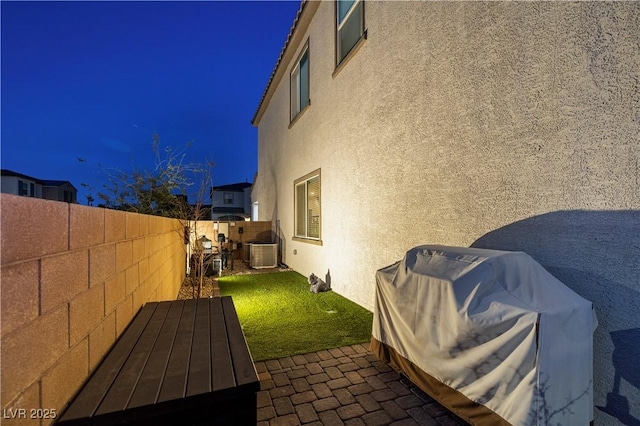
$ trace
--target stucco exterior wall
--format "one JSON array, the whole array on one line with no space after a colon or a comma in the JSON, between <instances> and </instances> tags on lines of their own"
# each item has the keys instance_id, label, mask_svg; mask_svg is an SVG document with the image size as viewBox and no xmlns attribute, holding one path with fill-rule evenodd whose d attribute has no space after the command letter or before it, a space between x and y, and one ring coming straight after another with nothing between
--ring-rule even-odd
<instances>
[{"instance_id":1,"label":"stucco exterior wall","mask_svg":"<svg viewBox=\"0 0 640 426\"><path fill-rule=\"evenodd\" d=\"M77 190L73 187L71 183L67 182L57 186L43 186L42 191L42 198L50 200L69 202L73 203L77 203ZM67 193L66 195L67 199L65 199L65 192Z\"/></svg>"},{"instance_id":2,"label":"stucco exterior wall","mask_svg":"<svg viewBox=\"0 0 640 426\"><path fill-rule=\"evenodd\" d=\"M19 181L23 181L29 185L33 184L35 192L32 196L38 198L43 198L43 191L42 184L33 180L23 178L19 178L15 176L2 176L1 181L0 188L2 193L5 193L17 195L19 194Z\"/></svg>"},{"instance_id":3,"label":"stucco exterior wall","mask_svg":"<svg viewBox=\"0 0 640 426\"><path fill-rule=\"evenodd\" d=\"M36 425L52 423L52 419L32 418L30 409L54 410L57 416L107 352L141 307L148 301L173 300L177 295L185 274L185 248L182 227L178 220L12 195L3 194L0 198L1 248L1 279L0 283L2 356L1 361L1 403L3 411L2 424ZM20 418L20 409L25 409L25 417Z\"/></svg>"},{"instance_id":4,"label":"stucco exterior wall","mask_svg":"<svg viewBox=\"0 0 640 426\"><path fill-rule=\"evenodd\" d=\"M246 215L250 212L250 188L240 191L228 190L212 191L212 207L220 207L243 208ZM227 204L224 203L224 193L229 193L233 194L233 203Z\"/></svg>"},{"instance_id":5,"label":"stucco exterior wall","mask_svg":"<svg viewBox=\"0 0 640 426\"><path fill-rule=\"evenodd\" d=\"M640 380L632 362L640 343L640 3L492 2L365 2L366 42L334 77L334 3L321 1L310 25L297 28L302 34L290 46L294 60L308 38L311 105L289 129L289 63L258 121L258 174L252 195L259 203L259 220L272 220L283 243L283 261L303 274L331 275L333 290L372 310L376 270L400 259L408 248L426 243L526 251L577 293L594 302L600 323L594 338L596 424L618 424L627 415L640 420ZM293 241L293 181L318 168L322 174L322 246Z\"/></svg>"}]
</instances>

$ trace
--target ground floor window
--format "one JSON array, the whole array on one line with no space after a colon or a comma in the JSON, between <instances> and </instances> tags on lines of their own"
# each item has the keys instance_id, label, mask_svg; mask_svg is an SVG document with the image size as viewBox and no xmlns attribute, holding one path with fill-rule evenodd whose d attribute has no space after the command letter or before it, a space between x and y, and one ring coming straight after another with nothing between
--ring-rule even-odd
<instances>
[{"instance_id":1,"label":"ground floor window","mask_svg":"<svg viewBox=\"0 0 640 426\"><path fill-rule=\"evenodd\" d=\"M321 180L320 169L294 181L295 198L294 202L295 208L295 212L294 216L295 220L295 236L299 238L319 241L321 238Z\"/></svg>"}]
</instances>

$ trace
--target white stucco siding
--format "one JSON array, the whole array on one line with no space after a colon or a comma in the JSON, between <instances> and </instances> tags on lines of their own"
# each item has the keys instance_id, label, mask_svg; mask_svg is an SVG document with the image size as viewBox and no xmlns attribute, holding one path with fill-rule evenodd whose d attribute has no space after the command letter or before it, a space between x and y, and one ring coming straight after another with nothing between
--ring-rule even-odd
<instances>
[{"instance_id":1,"label":"white stucco siding","mask_svg":"<svg viewBox=\"0 0 640 426\"><path fill-rule=\"evenodd\" d=\"M333 290L372 310L376 270L400 259L408 248L427 243L527 251L569 287L594 303L600 323L595 336L595 405L605 407L616 376L624 378L625 366L613 366L614 333L640 329L640 44L640 3L492 2L366 2L367 41L334 77L334 4L322 1L302 41L310 40L310 106L289 130L289 70L278 85L259 122L259 195L261 220L279 220L284 242L284 262L301 273L324 275L330 268ZM322 247L293 240L293 181L318 168L322 173ZM640 389L622 378L619 392L630 401L640 400ZM616 418L596 409L596 424L615 424ZM631 407L630 415L640 420L640 407Z\"/></svg>"},{"instance_id":2,"label":"white stucco siding","mask_svg":"<svg viewBox=\"0 0 640 426\"><path fill-rule=\"evenodd\" d=\"M567 4L467 4L399 2L368 2L365 9L369 40L333 79L333 3L323 2L301 42L310 41L311 105L289 130L289 67L259 124L259 159L261 219L279 219L286 235L293 231L293 180L321 167L324 252L340 252L336 244L358 251L364 240L348 237L355 234L366 235L381 251L365 271L397 259L410 244L428 241L468 246L485 233L517 220L552 211L572 209L630 209L638 207L638 89L632 74L638 72L637 43L633 52L634 25L638 12L632 5L602 6ZM371 308L373 295L358 294L357 301Z\"/></svg>"},{"instance_id":3,"label":"white stucco siding","mask_svg":"<svg viewBox=\"0 0 640 426\"><path fill-rule=\"evenodd\" d=\"M43 198L43 191L42 184L35 180L31 179L27 177L7 176L2 176L1 181L0 187L2 192L16 195L20 195L20 187L19 182L23 182L25 184L29 187L29 193L33 188L34 193L27 195L37 198Z\"/></svg>"}]
</instances>

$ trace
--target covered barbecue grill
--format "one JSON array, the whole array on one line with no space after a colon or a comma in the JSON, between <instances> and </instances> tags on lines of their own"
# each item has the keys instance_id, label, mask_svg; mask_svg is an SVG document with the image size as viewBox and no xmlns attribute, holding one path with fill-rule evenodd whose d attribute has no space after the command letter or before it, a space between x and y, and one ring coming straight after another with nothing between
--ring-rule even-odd
<instances>
[{"instance_id":1,"label":"covered barbecue grill","mask_svg":"<svg viewBox=\"0 0 640 426\"><path fill-rule=\"evenodd\" d=\"M396 364L422 389L464 419L475 425L509 424L514 425L588 425L593 419L593 335L597 322L592 304L568 288L525 253L426 245L410 249L401 261L378 271L371 348L379 358Z\"/></svg>"}]
</instances>

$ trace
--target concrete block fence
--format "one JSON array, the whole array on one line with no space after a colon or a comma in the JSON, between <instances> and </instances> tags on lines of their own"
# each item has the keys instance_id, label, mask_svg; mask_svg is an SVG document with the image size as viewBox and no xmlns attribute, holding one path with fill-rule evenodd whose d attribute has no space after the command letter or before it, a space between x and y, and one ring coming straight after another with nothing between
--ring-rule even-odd
<instances>
[{"instance_id":1,"label":"concrete block fence","mask_svg":"<svg viewBox=\"0 0 640 426\"><path fill-rule=\"evenodd\" d=\"M1 354L0 360L2 424L36 425L53 423L53 415L58 415L104 356L145 302L175 299L185 275L186 257L182 224L178 220L45 200L2 194L0 198L1 244L0 318Z\"/></svg>"},{"instance_id":2,"label":"concrete block fence","mask_svg":"<svg viewBox=\"0 0 640 426\"><path fill-rule=\"evenodd\" d=\"M272 225L271 221L257 221L255 222L229 222L229 235L226 236L235 242L239 242L246 243L259 241L262 242L271 242L275 241L275 236L272 230ZM243 234L240 233L241 226L243 229Z\"/></svg>"}]
</instances>

